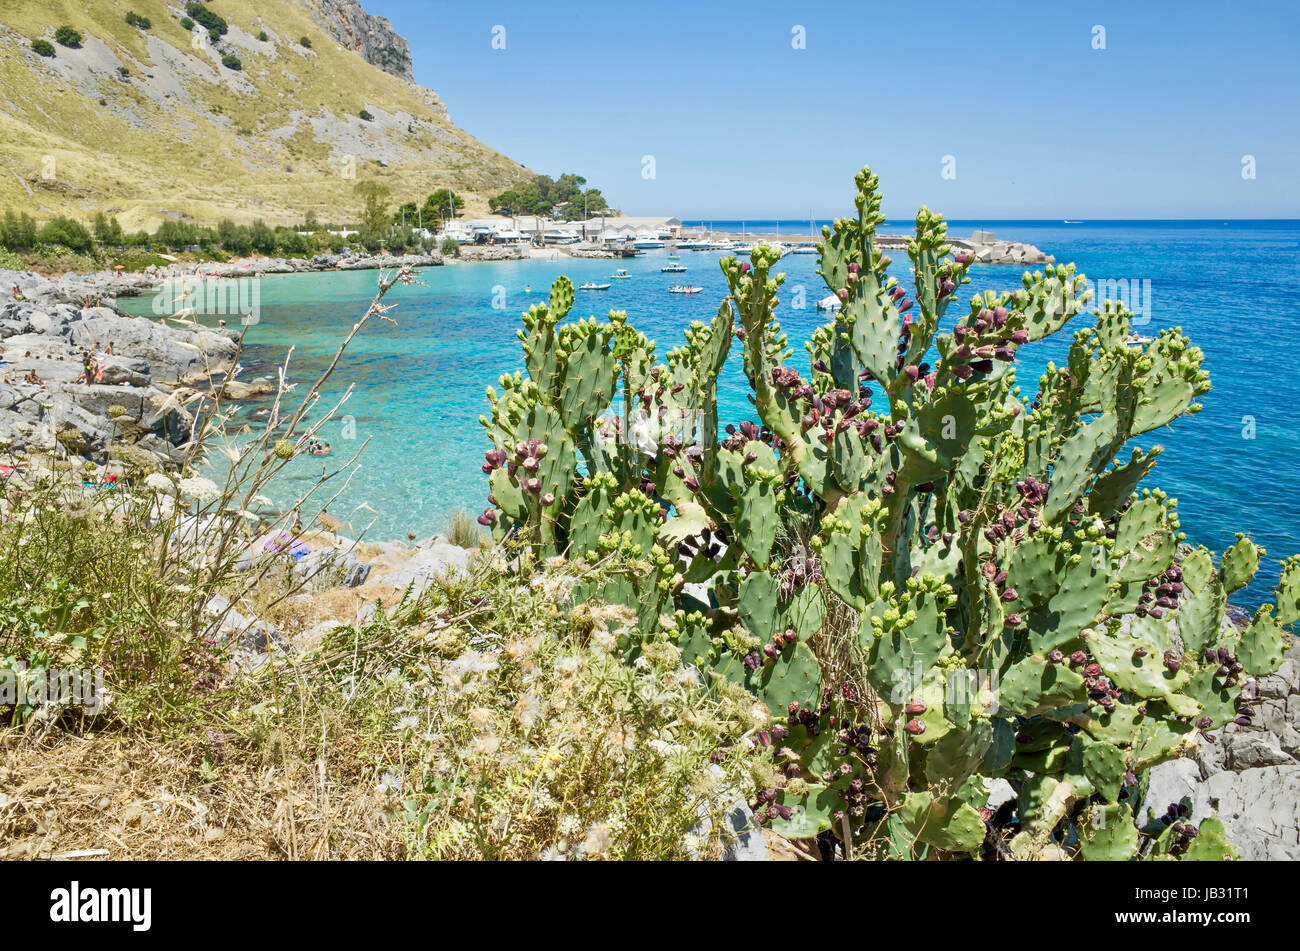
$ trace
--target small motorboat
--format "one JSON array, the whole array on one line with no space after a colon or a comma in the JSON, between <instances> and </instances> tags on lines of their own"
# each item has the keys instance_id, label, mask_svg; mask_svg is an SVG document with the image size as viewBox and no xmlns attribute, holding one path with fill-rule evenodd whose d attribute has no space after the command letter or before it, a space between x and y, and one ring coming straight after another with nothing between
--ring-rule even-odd
<instances>
[{"instance_id":1,"label":"small motorboat","mask_svg":"<svg viewBox=\"0 0 1300 951\"><path fill-rule=\"evenodd\" d=\"M618 269L611 275L611 279L629 279L631 276L626 269Z\"/></svg>"},{"instance_id":2,"label":"small motorboat","mask_svg":"<svg viewBox=\"0 0 1300 951\"><path fill-rule=\"evenodd\" d=\"M592 281L581 284L579 289L589 291L608 290L612 285L608 283L599 283Z\"/></svg>"},{"instance_id":3,"label":"small motorboat","mask_svg":"<svg viewBox=\"0 0 1300 951\"><path fill-rule=\"evenodd\" d=\"M697 293L701 291L702 287L697 286L675 285L668 289L668 293L689 295Z\"/></svg>"},{"instance_id":4,"label":"small motorboat","mask_svg":"<svg viewBox=\"0 0 1300 951\"><path fill-rule=\"evenodd\" d=\"M666 265L660 268L661 273L683 273L688 270L686 266L676 262L666 264Z\"/></svg>"}]
</instances>

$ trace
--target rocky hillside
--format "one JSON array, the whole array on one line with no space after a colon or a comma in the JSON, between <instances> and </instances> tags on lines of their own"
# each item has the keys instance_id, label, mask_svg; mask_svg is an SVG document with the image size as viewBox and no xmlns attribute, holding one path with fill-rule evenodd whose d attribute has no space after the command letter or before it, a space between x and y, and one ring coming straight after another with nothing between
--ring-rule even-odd
<instances>
[{"instance_id":1,"label":"rocky hillside","mask_svg":"<svg viewBox=\"0 0 1300 951\"><path fill-rule=\"evenodd\" d=\"M367 14L357 0L319 0L319 8L325 24L332 34L341 44L359 54L368 62L393 75L408 81L414 81L408 41L396 33L386 18Z\"/></svg>"},{"instance_id":2,"label":"rocky hillside","mask_svg":"<svg viewBox=\"0 0 1300 951\"><path fill-rule=\"evenodd\" d=\"M412 83L409 47L384 18L368 16L355 0L213 0L195 7L185 0L7 0L0 21L0 208L24 209L41 218L63 213L85 219L100 210L116 214L128 230L183 216L205 223L225 217L292 224L312 210L323 220L354 219L363 204L353 190L357 181L376 180L387 184L396 200L415 200L445 185L470 196L469 210L485 209L486 198L532 173L454 126L438 94ZM197 10L222 17L227 27L214 44L202 24L185 29ZM55 31L66 24L82 34L76 48L56 42ZM54 56L42 56L31 47L40 38L53 45Z\"/></svg>"}]
</instances>

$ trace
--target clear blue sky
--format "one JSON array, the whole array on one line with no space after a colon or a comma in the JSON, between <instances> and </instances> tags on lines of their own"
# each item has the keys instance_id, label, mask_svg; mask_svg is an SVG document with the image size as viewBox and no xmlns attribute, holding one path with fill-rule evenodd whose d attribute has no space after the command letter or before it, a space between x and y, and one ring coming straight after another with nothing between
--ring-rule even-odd
<instances>
[{"instance_id":1,"label":"clear blue sky","mask_svg":"<svg viewBox=\"0 0 1300 951\"><path fill-rule=\"evenodd\" d=\"M387 16L411 44L416 80L443 95L454 121L484 142L542 173L578 172L628 214L674 214L686 218L830 217L851 212L852 174L865 163L880 174L890 217L908 216L923 202L953 218L1300 217L1300 7L1293 3L1134 0L1124 3L879 3L682 0L474 3L421 0L362 0L368 12ZM642 178L642 156L654 155L656 178ZM1255 157L1256 179L1242 179L1244 155ZM805 27L806 49L792 48L793 27ZM940 176L945 155L955 157L955 179ZM505 27L505 50L492 48L495 26ZM1105 27L1105 50L1093 49L1095 26Z\"/></svg>"}]
</instances>

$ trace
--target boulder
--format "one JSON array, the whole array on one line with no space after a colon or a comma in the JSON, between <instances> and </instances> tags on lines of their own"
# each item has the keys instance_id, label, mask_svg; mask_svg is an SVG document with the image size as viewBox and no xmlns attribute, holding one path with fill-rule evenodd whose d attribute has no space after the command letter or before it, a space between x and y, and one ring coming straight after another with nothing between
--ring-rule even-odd
<instances>
[{"instance_id":1,"label":"boulder","mask_svg":"<svg viewBox=\"0 0 1300 951\"><path fill-rule=\"evenodd\" d=\"M317 590L336 586L355 587L364 584L371 571L371 565L358 559L354 552L329 548L311 552L292 565L294 574L304 580L308 589Z\"/></svg>"},{"instance_id":2,"label":"boulder","mask_svg":"<svg viewBox=\"0 0 1300 951\"><path fill-rule=\"evenodd\" d=\"M236 344L226 335L215 332L189 330L160 324L143 317L120 316L104 306L84 309L81 318L70 325L70 339L75 346L102 349L111 344L115 351L146 361L153 369L153 377L166 380L192 380L206 377L209 371L225 370L236 354Z\"/></svg>"},{"instance_id":3,"label":"boulder","mask_svg":"<svg viewBox=\"0 0 1300 951\"><path fill-rule=\"evenodd\" d=\"M403 590L412 585L414 597L422 593L438 578L460 579L468 576L469 552L465 549L441 540L439 536L421 543L408 562L398 569L383 576L379 580Z\"/></svg>"}]
</instances>

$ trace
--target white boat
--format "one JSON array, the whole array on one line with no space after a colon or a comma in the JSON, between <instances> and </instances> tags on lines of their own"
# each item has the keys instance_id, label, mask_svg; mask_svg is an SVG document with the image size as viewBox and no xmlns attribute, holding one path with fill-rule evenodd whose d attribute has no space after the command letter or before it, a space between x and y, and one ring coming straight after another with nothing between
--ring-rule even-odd
<instances>
[{"instance_id":1,"label":"white boat","mask_svg":"<svg viewBox=\"0 0 1300 951\"><path fill-rule=\"evenodd\" d=\"M703 288L698 286L674 285L668 289L668 293L690 295L700 292Z\"/></svg>"},{"instance_id":2,"label":"white boat","mask_svg":"<svg viewBox=\"0 0 1300 951\"><path fill-rule=\"evenodd\" d=\"M611 275L611 279L629 279L631 276L626 269L617 269L614 274Z\"/></svg>"},{"instance_id":3,"label":"white boat","mask_svg":"<svg viewBox=\"0 0 1300 951\"><path fill-rule=\"evenodd\" d=\"M789 253L794 254L818 254L817 249L815 245L811 245L801 244L790 249Z\"/></svg>"},{"instance_id":4,"label":"white boat","mask_svg":"<svg viewBox=\"0 0 1300 951\"><path fill-rule=\"evenodd\" d=\"M657 236L646 236L637 238L632 245L635 249L657 249L665 247L665 241Z\"/></svg>"},{"instance_id":5,"label":"white boat","mask_svg":"<svg viewBox=\"0 0 1300 951\"><path fill-rule=\"evenodd\" d=\"M611 284L607 283L599 283L592 281L581 284L578 289L592 291L610 289Z\"/></svg>"},{"instance_id":6,"label":"white boat","mask_svg":"<svg viewBox=\"0 0 1300 951\"><path fill-rule=\"evenodd\" d=\"M581 242L581 237L575 233L556 231L545 232L543 236L544 243L549 244L566 244Z\"/></svg>"},{"instance_id":7,"label":"white boat","mask_svg":"<svg viewBox=\"0 0 1300 951\"><path fill-rule=\"evenodd\" d=\"M705 239L689 239L677 242L677 248L680 250L700 251L710 249L713 243Z\"/></svg>"},{"instance_id":8,"label":"white boat","mask_svg":"<svg viewBox=\"0 0 1300 951\"><path fill-rule=\"evenodd\" d=\"M817 309L827 311L838 310L842 303L837 295L831 295L819 300L816 305Z\"/></svg>"},{"instance_id":9,"label":"white boat","mask_svg":"<svg viewBox=\"0 0 1300 951\"><path fill-rule=\"evenodd\" d=\"M687 267L679 263L670 263L660 268L661 273L683 273L687 271Z\"/></svg>"},{"instance_id":10,"label":"white boat","mask_svg":"<svg viewBox=\"0 0 1300 951\"><path fill-rule=\"evenodd\" d=\"M754 248L753 245L738 244L729 249L732 254L740 256L747 256L751 254Z\"/></svg>"}]
</instances>

